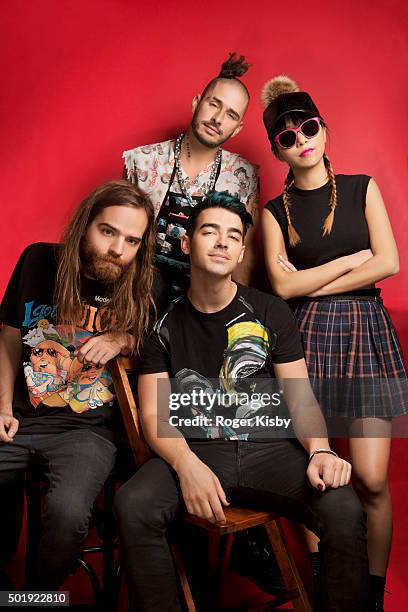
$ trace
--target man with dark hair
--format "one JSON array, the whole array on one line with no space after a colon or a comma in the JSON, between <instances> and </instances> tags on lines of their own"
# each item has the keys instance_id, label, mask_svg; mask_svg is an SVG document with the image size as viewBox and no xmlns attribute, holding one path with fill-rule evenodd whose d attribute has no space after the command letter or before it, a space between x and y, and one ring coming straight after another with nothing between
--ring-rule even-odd
<instances>
[{"instance_id":1,"label":"man with dark hair","mask_svg":"<svg viewBox=\"0 0 408 612\"><path fill-rule=\"evenodd\" d=\"M241 203L227 194L214 193L196 207L181 243L183 252L191 258L191 284L187 293L173 301L142 348L139 394L142 421L145 435L155 454L117 493L115 504L124 567L130 598L130 609L146 612L174 612L180 610L175 574L166 539L166 530L185 505L188 512L214 522L225 522L224 507L232 503L277 512L305 524L320 537L323 570L321 578L322 604L325 612L353 612L363 609L368 576L364 513L349 484L351 466L330 449L324 421L309 384L299 333L288 307L281 299L235 283L230 276L245 254L244 237L249 221ZM276 430L277 416L284 418L284 407L277 414L272 402L273 375L279 379L278 389L282 388L297 439L289 439L286 427ZM260 394L263 399L262 414L258 403ZM266 419L275 415L275 425Z\"/></svg>"},{"instance_id":2,"label":"man with dark hair","mask_svg":"<svg viewBox=\"0 0 408 612\"><path fill-rule=\"evenodd\" d=\"M212 190L227 190L233 195L238 195L255 220L258 206L258 168L237 154L222 149L221 145L240 132L249 100L248 90L239 77L243 75L249 67L244 58L231 53L228 60L222 65L219 75L210 81L201 94L195 96L192 103L193 119L185 133L174 139L156 144L138 147L124 152L123 157L125 161L124 176L144 189L151 197L155 210L158 226L155 261L167 282L173 287L175 292L188 287L189 261L180 248L180 240L185 233L188 216L195 205ZM234 278L247 285L255 268L255 227L247 234L245 263L239 265L234 272Z\"/></svg>"},{"instance_id":3,"label":"man with dark hair","mask_svg":"<svg viewBox=\"0 0 408 612\"><path fill-rule=\"evenodd\" d=\"M11 483L35 463L40 467L49 485L45 499L43 520L36 563L36 573L28 587L36 589L57 589L73 567L87 530L94 500L114 465L116 453L114 430L114 398L107 363L118 354L131 352L139 345L141 337L148 327L152 300L154 232L154 211L148 196L136 186L122 180L104 184L91 193L79 206L67 228L62 245L39 243L27 247L19 259L8 285L0 309L2 328L0 334L0 515L10 518L5 492L12 490ZM13 551L1 549L0 574ZM1 521L5 530L10 525Z\"/></svg>"}]
</instances>

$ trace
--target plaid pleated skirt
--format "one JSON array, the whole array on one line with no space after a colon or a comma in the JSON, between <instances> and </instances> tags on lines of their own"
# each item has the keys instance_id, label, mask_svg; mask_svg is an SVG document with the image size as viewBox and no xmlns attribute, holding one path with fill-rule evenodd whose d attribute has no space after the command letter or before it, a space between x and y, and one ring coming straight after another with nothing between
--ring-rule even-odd
<instances>
[{"instance_id":1,"label":"plaid pleated skirt","mask_svg":"<svg viewBox=\"0 0 408 612\"><path fill-rule=\"evenodd\" d=\"M408 381L400 345L397 334L382 300L378 295L368 296L354 296L331 296L327 298L303 298L293 308L294 315L301 333L306 362L314 390L323 410L327 417L338 417L358 418L371 417L390 418L408 413Z\"/></svg>"}]
</instances>

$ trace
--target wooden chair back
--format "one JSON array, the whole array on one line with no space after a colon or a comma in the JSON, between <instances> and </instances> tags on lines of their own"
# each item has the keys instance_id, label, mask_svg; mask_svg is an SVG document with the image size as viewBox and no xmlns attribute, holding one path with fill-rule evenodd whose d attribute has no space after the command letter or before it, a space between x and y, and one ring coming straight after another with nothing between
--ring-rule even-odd
<instances>
[{"instance_id":1,"label":"wooden chair back","mask_svg":"<svg viewBox=\"0 0 408 612\"><path fill-rule=\"evenodd\" d=\"M137 465L140 466L149 458L150 450L144 438L138 410L135 398L136 389L132 389L129 379L130 374L136 374L137 370L137 359L134 357L126 357L120 356L110 362L110 369L116 394L122 417L128 437L132 452Z\"/></svg>"}]
</instances>

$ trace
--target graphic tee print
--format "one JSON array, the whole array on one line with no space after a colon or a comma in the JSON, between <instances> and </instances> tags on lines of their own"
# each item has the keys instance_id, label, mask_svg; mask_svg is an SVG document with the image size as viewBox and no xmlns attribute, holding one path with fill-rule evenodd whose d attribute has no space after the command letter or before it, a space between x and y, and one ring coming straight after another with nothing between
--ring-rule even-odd
<instances>
[{"instance_id":1,"label":"graphic tee print","mask_svg":"<svg viewBox=\"0 0 408 612\"><path fill-rule=\"evenodd\" d=\"M30 360L23 363L26 382L28 389L31 403L35 409L40 405L51 407L70 407L74 412L81 413L90 409L95 409L106 403L111 402L114 396L108 389L112 381L108 372L105 368L81 363L76 356L76 351L93 335L77 327L73 336L69 327L55 326L46 319L40 319L35 329L31 329L22 339L24 344L28 345L31 349Z\"/></svg>"},{"instance_id":2,"label":"graphic tee print","mask_svg":"<svg viewBox=\"0 0 408 612\"><path fill-rule=\"evenodd\" d=\"M77 357L78 350L93 336L104 332L104 313L110 301L109 287L98 282L82 278L81 294L83 299L81 318L76 328L59 325L57 313L53 300L59 245L39 243L30 246L24 251L17 264L8 285L1 305L0 314L2 323L20 330L22 344L22 357L13 397L13 413L20 421L19 429L20 433L46 433L61 432L76 428L89 428L111 438L113 394L111 377L107 368L81 363Z\"/></svg>"},{"instance_id":3,"label":"graphic tee print","mask_svg":"<svg viewBox=\"0 0 408 612\"><path fill-rule=\"evenodd\" d=\"M281 299L238 284L236 296L226 308L214 313L203 313L195 309L185 295L174 300L165 314L157 323L151 336L145 341L141 356L141 374L166 372L175 380L174 391L190 394L194 391L217 396L220 400L215 409L232 418L245 418L254 406L225 402L225 394L232 395L239 393L252 394L270 390L270 380L273 376L273 364L294 361L303 357L299 333L289 308ZM186 438L199 437L233 439L247 439L249 435L227 426L206 425L203 418L209 414L206 406L189 404L184 411L187 417L203 416L201 437L197 435L197 427L182 430Z\"/></svg>"}]
</instances>

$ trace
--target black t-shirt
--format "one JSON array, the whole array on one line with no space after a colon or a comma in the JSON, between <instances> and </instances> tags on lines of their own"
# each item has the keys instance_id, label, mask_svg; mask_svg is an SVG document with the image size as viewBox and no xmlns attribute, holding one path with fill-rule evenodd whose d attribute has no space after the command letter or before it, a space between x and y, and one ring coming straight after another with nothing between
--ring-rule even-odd
<instances>
[{"instance_id":1,"label":"black t-shirt","mask_svg":"<svg viewBox=\"0 0 408 612\"><path fill-rule=\"evenodd\" d=\"M104 331L101 327L101 312L110 300L109 286L88 279L82 278L83 315L80 327L76 328L73 337L70 327L58 325L53 297L59 245L38 243L27 247L19 259L8 285L0 309L0 319L2 323L20 330L22 341L22 360L14 390L13 411L20 424L19 433L58 433L77 428L88 428L108 438L112 438L113 399L112 379L107 369L81 364L75 356L75 351L92 336Z\"/></svg>"},{"instance_id":2,"label":"black t-shirt","mask_svg":"<svg viewBox=\"0 0 408 612\"><path fill-rule=\"evenodd\" d=\"M291 198L290 213L292 222L301 239L300 243L293 247L289 245L287 220L283 204L282 195L268 202L264 207L272 213L280 226L284 237L286 249L289 259L297 269L301 270L321 265L339 257L370 248L369 232L365 216L366 193L370 177L365 175L336 175L337 203L332 230L330 234L323 237L322 232L323 223L329 212L330 182L319 188L311 190L303 190L296 187L291 187Z\"/></svg>"},{"instance_id":3,"label":"black t-shirt","mask_svg":"<svg viewBox=\"0 0 408 612\"><path fill-rule=\"evenodd\" d=\"M233 393L244 388L254 391L258 380L260 385L273 377L273 364L289 362L304 358L299 333L289 308L280 298L237 284L237 292L230 304L220 311L212 313L203 313L194 308L187 296L183 295L173 301L165 314L156 324L152 334L146 339L141 354L140 374L167 372L177 383L177 391L184 392L193 389L201 389L213 392ZM216 433L207 430L206 437L234 437L234 432L222 428ZM197 437L193 434L187 437Z\"/></svg>"}]
</instances>

